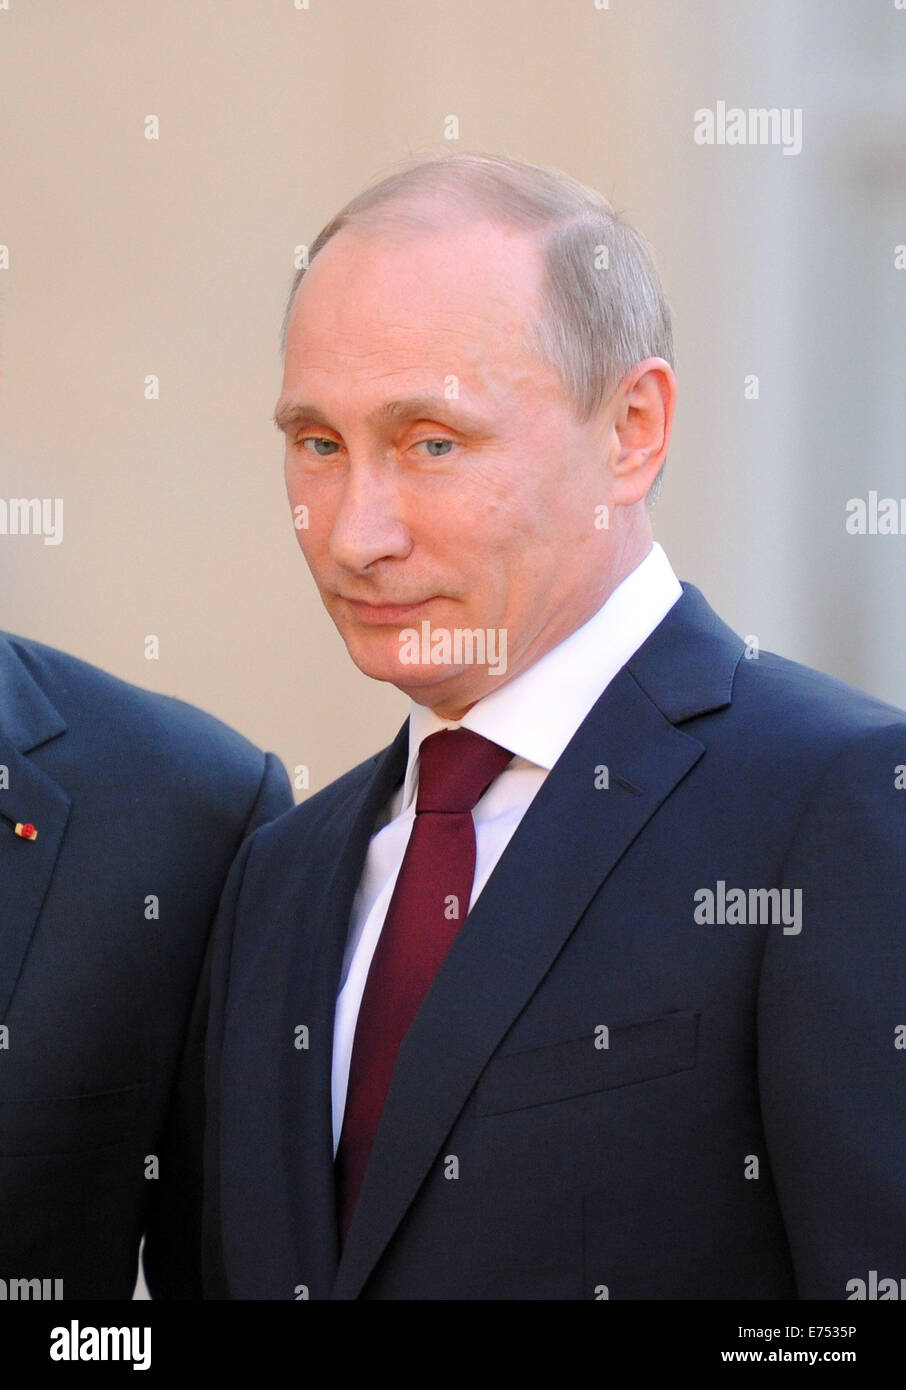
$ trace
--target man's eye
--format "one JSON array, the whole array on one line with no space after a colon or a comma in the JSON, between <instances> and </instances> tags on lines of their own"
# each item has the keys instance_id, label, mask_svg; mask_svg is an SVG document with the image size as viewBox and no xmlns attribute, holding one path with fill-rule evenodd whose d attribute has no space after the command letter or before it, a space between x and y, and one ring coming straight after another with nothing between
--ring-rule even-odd
<instances>
[{"instance_id":1,"label":"man's eye","mask_svg":"<svg viewBox=\"0 0 906 1390\"><path fill-rule=\"evenodd\" d=\"M338 446L335 441L320 437L307 437L297 442L297 445L309 452L321 457L329 456ZM314 448L309 448L310 445L318 446ZM328 446L323 450L320 446Z\"/></svg>"},{"instance_id":2,"label":"man's eye","mask_svg":"<svg viewBox=\"0 0 906 1390\"><path fill-rule=\"evenodd\" d=\"M447 439L440 438L436 439L424 440L415 445L416 448L426 446L429 457L441 457L446 455L454 446L454 441Z\"/></svg>"}]
</instances>

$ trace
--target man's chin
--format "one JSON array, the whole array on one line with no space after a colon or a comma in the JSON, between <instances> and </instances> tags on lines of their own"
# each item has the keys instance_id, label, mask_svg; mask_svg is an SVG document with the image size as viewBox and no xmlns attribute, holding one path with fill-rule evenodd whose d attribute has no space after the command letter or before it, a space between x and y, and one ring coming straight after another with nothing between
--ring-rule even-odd
<instances>
[{"instance_id":1,"label":"man's chin","mask_svg":"<svg viewBox=\"0 0 906 1390\"><path fill-rule=\"evenodd\" d=\"M369 643L347 642L347 649L351 659L360 671L371 679L391 684L418 703L428 705L435 703L433 696L439 701L456 690L467 672L466 668L451 665L441 666L428 663L405 663L401 661L397 644L392 651L377 650Z\"/></svg>"},{"instance_id":2,"label":"man's chin","mask_svg":"<svg viewBox=\"0 0 906 1390\"><path fill-rule=\"evenodd\" d=\"M459 669L450 667L442 668L429 664L403 664L396 652L391 655L348 647L349 655L360 671L372 679L389 683L401 689L418 689L444 683L460 674Z\"/></svg>"}]
</instances>

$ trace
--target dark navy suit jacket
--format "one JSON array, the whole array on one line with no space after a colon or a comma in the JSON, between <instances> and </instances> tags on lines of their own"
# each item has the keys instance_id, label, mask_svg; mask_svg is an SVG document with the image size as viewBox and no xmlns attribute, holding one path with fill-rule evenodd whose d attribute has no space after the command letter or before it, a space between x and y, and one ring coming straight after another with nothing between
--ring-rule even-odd
<instances>
[{"instance_id":1,"label":"dark navy suit jacket","mask_svg":"<svg viewBox=\"0 0 906 1390\"><path fill-rule=\"evenodd\" d=\"M897 789L897 767L906 764L906 715L830 678L768 653L752 660L694 587L684 595L604 692L543 784L465 922L402 1046L347 1244L338 1255L331 1139L331 1053L335 1001L350 911L376 817L405 772L407 727L386 750L252 837L240 853L223 900L214 944L209 1041L206 1230L206 1295L247 1299L845 1299L849 1279L906 1275L906 1061L895 1031L906 1019L906 791ZM697 923L701 890L718 895L734 888L801 890L801 931L770 921Z\"/></svg>"},{"instance_id":2,"label":"dark navy suit jacket","mask_svg":"<svg viewBox=\"0 0 906 1390\"><path fill-rule=\"evenodd\" d=\"M0 1279L62 1279L64 1298L130 1298L134 1286L140 1238L163 1191L178 1175L148 1161L161 1158L166 1116L200 964L225 877L244 835L293 804L284 768L219 722L181 702L139 690L69 656L32 642L0 635L0 1025L0 1249ZM173 1243L160 1257L160 1286L182 1278L182 1262L198 1262L190 1245ZM38 837L30 841L15 833L16 823L33 823Z\"/></svg>"}]
</instances>

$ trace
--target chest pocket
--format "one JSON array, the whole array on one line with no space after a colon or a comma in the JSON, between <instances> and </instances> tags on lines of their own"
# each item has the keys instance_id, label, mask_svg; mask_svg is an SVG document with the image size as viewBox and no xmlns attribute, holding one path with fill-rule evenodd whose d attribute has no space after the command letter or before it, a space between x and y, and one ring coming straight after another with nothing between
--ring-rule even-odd
<instances>
[{"instance_id":1,"label":"chest pocket","mask_svg":"<svg viewBox=\"0 0 906 1390\"><path fill-rule=\"evenodd\" d=\"M691 1011L677 1011L653 1020L647 1020L610 1029L606 1047L602 1046L603 1036L594 1034L537 1048L501 1055L491 1061L476 1092L477 1114L490 1115L527 1108L618 1087L635 1084L692 1068L695 1064L699 1014Z\"/></svg>"}]
</instances>

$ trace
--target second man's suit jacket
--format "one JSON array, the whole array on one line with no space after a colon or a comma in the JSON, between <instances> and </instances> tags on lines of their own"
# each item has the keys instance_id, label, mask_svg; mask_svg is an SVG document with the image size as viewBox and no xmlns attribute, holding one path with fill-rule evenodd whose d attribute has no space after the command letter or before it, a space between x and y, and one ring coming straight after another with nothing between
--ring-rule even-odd
<instances>
[{"instance_id":1,"label":"second man's suit jacket","mask_svg":"<svg viewBox=\"0 0 906 1390\"><path fill-rule=\"evenodd\" d=\"M210 716L181 702L138 689L84 662L33 641L0 635L0 1273L10 1298L36 1297L44 1284L67 1299L129 1299L135 1283L140 1237L153 1229L158 1207L174 1228L173 1213L192 1200L187 1173L163 1162L166 1122L199 969L229 867L245 835L293 804L282 765ZM198 1272L190 1243L155 1241L159 1291L181 1287L188 1262ZM38 831L33 840L15 832L29 823Z\"/></svg>"},{"instance_id":2,"label":"second man's suit jacket","mask_svg":"<svg viewBox=\"0 0 906 1390\"><path fill-rule=\"evenodd\" d=\"M744 645L688 584L680 600L602 694L539 790L462 927L402 1045L348 1239L341 1254L337 1244L330 1105L334 1009L351 910L375 822L406 768L407 727L390 747L248 840L234 867L215 930L207 1072L206 1296L247 1299L846 1299L850 1280L906 1275L906 1138L902 1026L906 1021L906 789L906 715L825 676L768 653L746 660ZM751 921L725 910L728 894L741 888Z\"/></svg>"}]
</instances>

